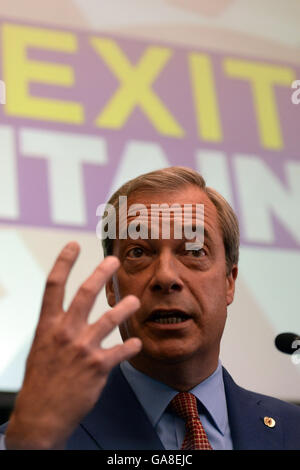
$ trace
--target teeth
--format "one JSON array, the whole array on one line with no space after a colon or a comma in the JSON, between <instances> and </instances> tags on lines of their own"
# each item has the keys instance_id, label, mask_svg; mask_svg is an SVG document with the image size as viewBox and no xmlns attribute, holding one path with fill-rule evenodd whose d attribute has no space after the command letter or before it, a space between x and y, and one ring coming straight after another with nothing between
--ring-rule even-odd
<instances>
[{"instance_id":1,"label":"teeth","mask_svg":"<svg viewBox=\"0 0 300 470\"><path fill-rule=\"evenodd\" d=\"M167 318L158 318L154 320L156 322L162 324L166 324L179 323L184 321L186 320L180 317L169 317Z\"/></svg>"}]
</instances>

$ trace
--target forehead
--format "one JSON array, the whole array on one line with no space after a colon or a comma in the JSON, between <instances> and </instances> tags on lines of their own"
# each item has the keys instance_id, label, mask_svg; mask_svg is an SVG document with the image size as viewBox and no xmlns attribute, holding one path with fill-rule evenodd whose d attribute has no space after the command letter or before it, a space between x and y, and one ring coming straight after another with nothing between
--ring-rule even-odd
<instances>
[{"instance_id":1,"label":"forehead","mask_svg":"<svg viewBox=\"0 0 300 470\"><path fill-rule=\"evenodd\" d=\"M128 197L128 206L136 204L143 204L151 211L151 204L168 204L169 206L177 204L183 207L188 204L192 204L194 206L197 204L204 204L204 211L207 212L207 217L217 220L217 213L216 208L204 191L197 187L191 185L177 190L166 191L162 187L162 191L148 192L139 191L132 194Z\"/></svg>"},{"instance_id":2,"label":"forehead","mask_svg":"<svg viewBox=\"0 0 300 470\"><path fill-rule=\"evenodd\" d=\"M181 213L185 205L192 205L192 220L197 222L197 218L196 205L203 205L204 209L204 226L205 232L213 232L221 236L221 231L219 226L217 210L215 206L203 190L193 185L191 185L171 191L167 190L148 192L138 191L132 194L128 198L128 207L138 204L143 204L147 209L148 217L158 209L154 209L155 205L161 205L166 204L169 208L173 205L178 205L178 211L170 212L170 218L177 217L177 213ZM128 223L135 217L128 216ZM159 216L161 217L164 211L159 211ZM165 212L169 212L167 208Z\"/></svg>"}]
</instances>

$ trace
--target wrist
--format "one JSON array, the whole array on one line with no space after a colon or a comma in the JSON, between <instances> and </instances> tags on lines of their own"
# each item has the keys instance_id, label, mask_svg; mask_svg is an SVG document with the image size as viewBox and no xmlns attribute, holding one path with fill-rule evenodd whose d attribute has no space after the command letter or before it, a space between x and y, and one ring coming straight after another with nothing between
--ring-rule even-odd
<instances>
[{"instance_id":1,"label":"wrist","mask_svg":"<svg viewBox=\"0 0 300 470\"><path fill-rule=\"evenodd\" d=\"M7 450L62 450L65 446L65 441L58 438L58 434L50 425L50 423L45 422L43 423L39 420L32 419L28 420L24 417L18 416L13 413L8 424L5 435L5 444Z\"/></svg>"}]
</instances>

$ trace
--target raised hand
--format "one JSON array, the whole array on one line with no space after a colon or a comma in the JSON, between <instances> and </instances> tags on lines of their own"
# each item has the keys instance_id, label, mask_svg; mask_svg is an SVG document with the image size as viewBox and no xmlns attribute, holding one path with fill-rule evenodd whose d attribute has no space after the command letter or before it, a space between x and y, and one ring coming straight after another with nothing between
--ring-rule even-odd
<instances>
[{"instance_id":1,"label":"raised hand","mask_svg":"<svg viewBox=\"0 0 300 470\"><path fill-rule=\"evenodd\" d=\"M139 300L133 296L126 297L112 309L102 315L100 319L92 324L87 324L88 316L99 292L119 266L117 257L107 257L81 286L74 297L68 310L64 312L63 303L66 282L79 253L79 245L72 241L60 253L47 279L40 316L32 346L27 360L24 380L6 431L6 448L11 449L62 449L79 422L93 407L105 385L109 373L116 364L135 355L141 350L142 344L138 338L131 338L122 344L106 349L102 349L100 343L113 329L125 320L139 308Z\"/></svg>"}]
</instances>

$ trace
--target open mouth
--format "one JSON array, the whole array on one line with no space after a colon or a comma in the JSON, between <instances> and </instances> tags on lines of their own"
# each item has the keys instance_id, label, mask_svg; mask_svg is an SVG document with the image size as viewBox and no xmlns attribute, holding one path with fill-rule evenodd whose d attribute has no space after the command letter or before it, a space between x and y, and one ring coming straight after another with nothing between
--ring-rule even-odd
<instances>
[{"instance_id":1,"label":"open mouth","mask_svg":"<svg viewBox=\"0 0 300 470\"><path fill-rule=\"evenodd\" d=\"M161 310L156 310L156 311L152 313L148 319L148 321L150 321L161 324L170 324L181 323L186 321L191 318L191 316L179 310L167 310L169 311Z\"/></svg>"}]
</instances>

